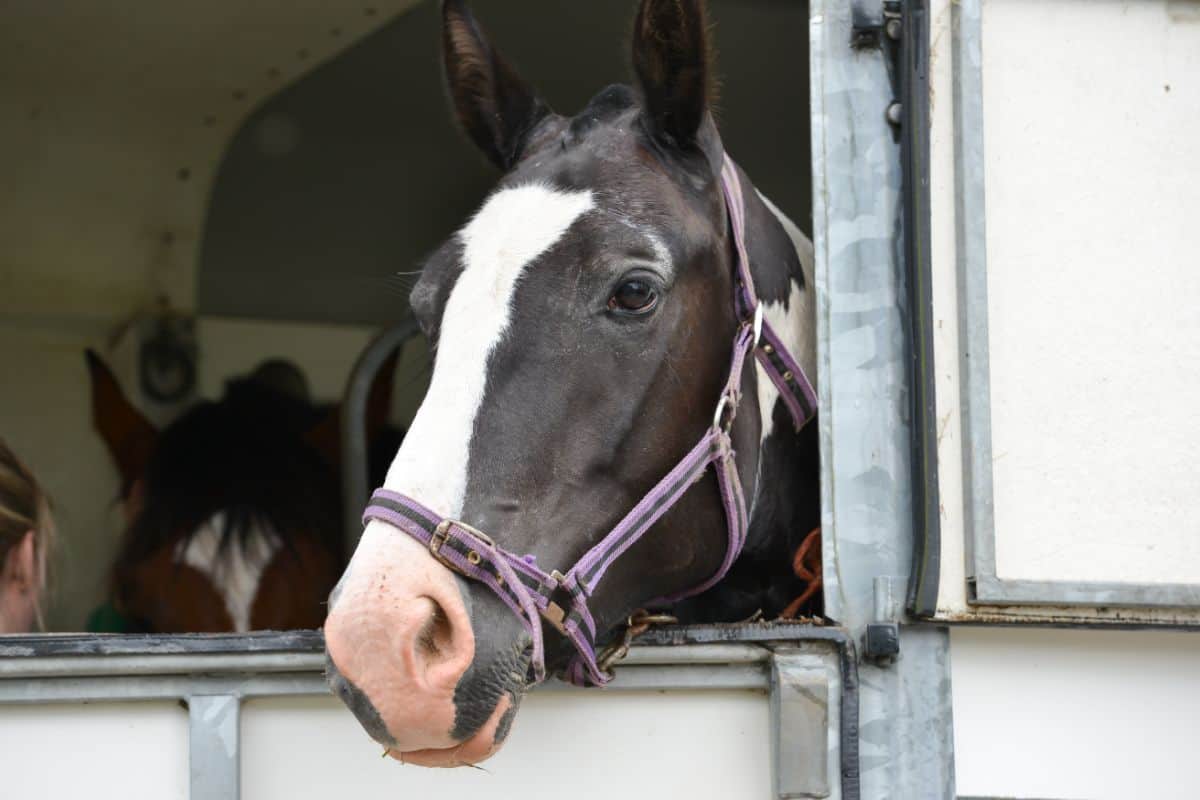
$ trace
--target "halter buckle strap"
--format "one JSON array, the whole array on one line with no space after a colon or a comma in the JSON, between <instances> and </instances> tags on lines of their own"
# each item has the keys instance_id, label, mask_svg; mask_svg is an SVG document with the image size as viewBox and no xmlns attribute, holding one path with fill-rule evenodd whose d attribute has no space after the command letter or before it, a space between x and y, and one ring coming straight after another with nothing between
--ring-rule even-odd
<instances>
[{"instance_id":1,"label":"halter buckle strap","mask_svg":"<svg viewBox=\"0 0 1200 800\"><path fill-rule=\"evenodd\" d=\"M532 555L520 556L497 546L489 536L466 523L441 516L407 496L382 488L375 491L363 515L364 525L373 518L394 526L424 544L440 563L464 577L485 584L517 617L532 639L531 664L535 682L545 679L543 620L569 640L576 651L564 675L571 683L603 685L611 680L610 664L616 659L613 652L606 653L601 664L594 649L597 632L587 601L610 566L651 528L713 465L729 532L726 552L718 570L701 585L661 599L650 605L670 603L708 589L724 577L743 548L748 528L748 513L730 436L740 397L742 378L747 357L751 352L778 388L798 431L816 412L816 399L810 382L765 318L764 307L755 294L745 242L744 199L736 165L726 156L722 171L722 184L737 257L737 285L735 303L739 319L727 380L718 399L711 426L692 449L621 520L566 573L541 570ZM566 608L552 598L567 596Z\"/></svg>"}]
</instances>

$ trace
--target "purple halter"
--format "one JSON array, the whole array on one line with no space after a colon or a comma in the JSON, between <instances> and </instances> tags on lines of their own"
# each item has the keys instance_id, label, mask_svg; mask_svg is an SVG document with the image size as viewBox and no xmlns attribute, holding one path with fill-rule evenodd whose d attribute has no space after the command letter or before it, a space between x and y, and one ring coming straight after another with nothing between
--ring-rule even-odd
<instances>
[{"instance_id":1,"label":"purple halter","mask_svg":"<svg viewBox=\"0 0 1200 800\"><path fill-rule=\"evenodd\" d=\"M611 564L636 542L714 465L728 528L728 545L720 568L702 584L658 601L665 604L704 591L722 579L744 547L749 517L729 435L741 395L741 382L747 354L752 351L779 391L798 431L811 419L817 408L813 385L766 320L754 289L746 247L744 199L736 165L726 155L722 170L722 185L737 255L735 303L740 322L735 336L728 378L717 402L712 425L687 455L599 542L565 573L540 570L533 555L516 555L496 545L487 535L463 522L443 517L407 496L381 488L375 491L363 515L364 524L372 518L390 524L426 545L441 563L464 577L484 583L515 613L532 637L532 664L536 682L545 679L543 619L566 637L577 651L566 670L566 680L579 685L605 685L612 676L599 667L595 650L596 626L587 602ZM567 597L566 609L552 599L560 591Z\"/></svg>"}]
</instances>

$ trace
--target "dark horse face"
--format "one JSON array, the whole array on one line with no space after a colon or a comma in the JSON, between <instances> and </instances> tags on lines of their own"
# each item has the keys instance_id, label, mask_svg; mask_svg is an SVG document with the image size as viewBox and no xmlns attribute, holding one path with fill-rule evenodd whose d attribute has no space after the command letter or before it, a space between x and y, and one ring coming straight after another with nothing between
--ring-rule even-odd
<instances>
[{"instance_id":1,"label":"dark horse face","mask_svg":"<svg viewBox=\"0 0 1200 800\"><path fill-rule=\"evenodd\" d=\"M443 2L444 56L450 91L460 122L475 142L506 174L473 218L430 259L412 295L412 307L437 350L431 386L384 483L443 515L466 521L512 552L534 554L542 570L567 570L667 473L707 430L726 373L735 327L731 249L719 179L722 148L708 109L709 71L704 12L700 0L644 0L636 16L633 47L637 86L604 88L574 119L553 114L498 55L460 1ZM478 762L499 749L526 685L530 638L512 612L484 586L459 579L411 537L372 520L332 599L325 627L332 685L374 737L405 762L446 766ZM696 586L715 572L725 552L726 528L715 479L709 474L609 571L590 602L600 631L608 631L650 599ZM744 464L753 464L759 441L753 380L733 439ZM571 650L550 630L546 665L561 670ZM753 493L753 468L741 474L748 495Z\"/></svg>"}]
</instances>

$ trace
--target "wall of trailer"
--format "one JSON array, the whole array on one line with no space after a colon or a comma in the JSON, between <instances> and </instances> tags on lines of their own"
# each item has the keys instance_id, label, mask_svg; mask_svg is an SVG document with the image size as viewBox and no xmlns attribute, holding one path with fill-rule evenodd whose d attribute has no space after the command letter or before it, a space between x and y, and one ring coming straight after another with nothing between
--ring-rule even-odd
<instances>
[{"instance_id":1,"label":"wall of trailer","mask_svg":"<svg viewBox=\"0 0 1200 800\"><path fill-rule=\"evenodd\" d=\"M939 615L947 619L983 618L1108 620L1175 624L1200 622L1200 503L1191 478L1200 455L1200 315L1200 275L1197 271L1200 157L1192 144L1200 135L1200 3L1163 0L1127 3L1013 2L936 3L932 41L933 332L936 350L942 563Z\"/></svg>"},{"instance_id":2,"label":"wall of trailer","mask_svg":"<svg viewBox=\"0 0 1200 800\"><path fill-rule=\"evenodd\" d=\"M941 562L937 618L958 624L950 632L956 791L963 797L1074 798L1195 797L1193 720L1200 711L1200 635L1192 631L1019 627L1028 624L1196 625L1200 603L1200 507L1191 477L1200 458L1200 429L1194 409L1200 394L1196 217L1200 212L1195 141L1200 135L1200 3L1159 1L1090 3L1002 0L930 3L932 258Z\"/></svg>"},{"instance_id":3,"label":"wall of trailer","mask_svg":"<svg viewBox=\"0 0 1200 800\"><path fill-rule=\"evenodd\" d=\"M123 796L207 800L247 798L324 798L335 792L363 798L432 793L449 798L472 798L482 791L512 797L536 784L578 798L681 796L754 800L770 796L857 798L857 674L845 636L834 628L793 625L693 628L634 648L606 690L586 690L551 681L526 696L504 750L480 769L436 770L408 767L380 757L379 748L326 689L320 636L312 632L220 637L157 637L154 641L63 636L0 640L0 745L7 789L23 798L51 798L120 785Z\"/></svg>"},{"instance_id":4,"label":"wall of trailer","mask_svg":"<svg viewBox=\"0 0 1200 800\"><path fill-rule=\"evenodd\" d=\"M951 632L956 785L959 796L1106 800L1151 797L1167 800L1191 800L1197 792L1194 758L1196 739L1195 722L1200 716L1200 637L1193 633L1153 631L1113 631L963 627Z\"/></svg>"},{"instance_id":5,"label":"wall of trailer","mask_svg":"<svg viewBox=\"0 0 1200 800\"><path fill-rule=\"evenodd\" d=\"M770 795L769 711L766 694L752 691L621 692L592 695L536 693L526 701L505 750L481 769L434 770L406 767L381 756L354 719L333 697L252 699L243 705L241 723L241 797L257 800L320 800L334 796L366 799L429 795L443 798L516 797L538 785L580 800L602 800L616 796L762 800ZM116 789L128 800L187 800L189 787L188 714L176 704L146 702L0 708L0 748L7 753L22 753L19 763L4 761L6 796L37 800L74 796L105 796Z\"/></svg>"}]
</instances>

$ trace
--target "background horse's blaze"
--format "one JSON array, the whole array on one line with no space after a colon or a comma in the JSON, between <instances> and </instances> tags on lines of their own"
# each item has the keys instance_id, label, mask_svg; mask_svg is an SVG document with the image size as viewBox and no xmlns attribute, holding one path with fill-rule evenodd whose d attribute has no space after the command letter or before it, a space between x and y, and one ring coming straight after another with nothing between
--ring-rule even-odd
<instances>
[{"instance_id":1,"label":"background horse's blaze","mask_svg":"<svg viewBox=\"0 0 1200 800\"><path fill-rule=\"evenodd\" d=\"M700 0L642 0L634 27L635 89L609 86L572 120L553 114L491 46L462 2L443 2L443 47L450 96L464 130L505 175L475 218L429 259L411 298L414 313L437 348L430 390L384 483L385 489L485 532L510 554L531 554L542 573L572 566L674 467L710 427L740 317L734 306L735 255L722 190L723 146L708 110L712 66ZM325 627L332 685L380 742L401 760L432 765L472 764L497 750L526 688L532 636L495 592L444 567L425 546L379 519L371 520L334 595ZM676 607L683 619L734 620L764 613L816 611L797 572L811 576L812 542L793 567L793 554L819 521L816 425L796 431L777 389L757 366L742 372L740 411L730 433L751 520L745 549L721 585ZM717 572L727 548L726 516L711 469L640 539L616 559L587 602L602 642L634 608L696 586ZM815 377L811 244L754 192L741 174L749 261L765 314L805 373ZM547 625L545 666L561 671L574 649ZM613 297L647 294L656 301L628 310Z\"/></svg>"}]
</instances>

